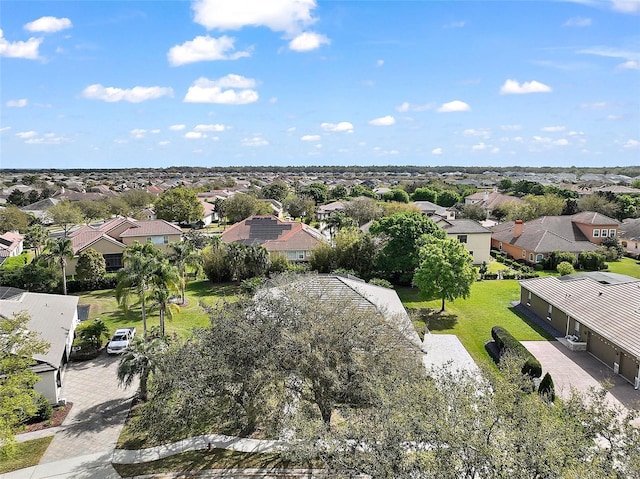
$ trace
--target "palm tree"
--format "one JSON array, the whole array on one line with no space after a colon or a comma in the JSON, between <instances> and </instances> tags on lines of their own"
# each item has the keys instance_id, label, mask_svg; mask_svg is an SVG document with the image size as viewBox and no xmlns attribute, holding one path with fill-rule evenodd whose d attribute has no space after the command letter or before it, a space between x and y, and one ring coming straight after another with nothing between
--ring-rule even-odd
<instances>
[{"instance_id":1,"label":"palm tree","mask_svg":"<svg viewBox=\"0 0 640 479\"><path fill-rule=\"evenodd\" d=\"M168 259L175 265L182 282L181 287L181 304L185 305L185 292L187 280L186 275L186 271L188 267L195 267L197 273L202 269L202 256L196 251L191 243L183 241L181 242L171 243L171 247L174 251L168 255Z\"/></svg>"},{"instance_id":2,"label":"palm tree","mask_svg":"<svg viewBox=\"0 0 640 479\"><path fill-rule=\"evenodd\" d=\"M117 371L117 377L121 386L128 388L133 382L136 377L139 377L139 395L141 400L146 401L148 394L148 380L151 373L156 369L160 355L166 350L167 346L166 342L160 338L155 338L148 342L144 338L136 337L132 340L130 345L120 358Z\"/></svg>"},{"instance_id":3,"label":"palm tree","mask_svg":"<svg viewBox=\"0 0 640 479\"><path fill-rule=\"evenodd\" d=\"M158 264L150 285L152 292L151 299L154 301L152 307L158 307L160 318L160 332L161 336L165 336L165 316L172 318L174 311L179 313L180 309L176 304L170 302L175 293L181 290L184 291L183 282L176 267L171 265L165 261Z\"/></svg>"},{"instance_id":4,"label":"palm tree","mask_svg":"<svg viewBox=\"0 0 640 479\"><path fill-rule=\"evenodd\" d=\"M66 272L67 259L72 259L74 255L72 244L72 240L66 237L56 239L52 239L48 241L47 245L49 252L47 255L48 260L54 261L60 266L62 274L63 295L67 295Z\"/></svg>"},{"instance_id":5,"label":"palm tree","mask_svg":"<svg viewBox=\"0 0 640 479\"><path fill-rule=\"evenodd\" d=\"M147 332L146 309L146 295L150 288L151 282L161 263L160 259L161 253L150 243L141 244L137 242L126 248L123 255L123 261L124 265L117 275L116 300L126 311L129 307L130 294L135 294L140 301L143 324L143 337L146 338Z\"/></svg>"}]
</instances>

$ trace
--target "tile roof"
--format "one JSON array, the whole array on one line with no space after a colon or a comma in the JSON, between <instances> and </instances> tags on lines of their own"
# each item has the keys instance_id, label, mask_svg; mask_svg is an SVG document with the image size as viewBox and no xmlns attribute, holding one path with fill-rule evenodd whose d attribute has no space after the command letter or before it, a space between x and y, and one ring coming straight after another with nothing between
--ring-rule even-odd
<instances>
[{"instance_id":1,"label":"tile roof","mask_svg":"<svg viewBox=\"0 0 640 479\"><path fill-rule=\"evenodd\" d=\"M555 277L542 277L519 281L521 287L532 292L553 306L569 315L593 331L615 343L621 348L640 359L640 281L616 284L602 284L590 278L577 279L572 281L561 281Z\"/></svg>"},{"instance_id":2,"label":"tile roof","mask_svg":"<svg viewBox=\"0 0 640 479\"><path fill-rule=\"evenodd\" d=\"M442 219L435 223L448 233L453 234L472 234L491 233L492 231L474 220L470 219L457 219L447 220Z\"/></svg>"},{"instance_id":3,"label":"tile roof","mask_svg":"<svg viewBox=\"0 0 640 479\"><path fill-rule=\"evenodd\" d=\"M497 192L479 192L468 196L465 199L473 200L484 209L491 210L500 205L511 202L520 204L525 203L523 200L517 197L505 195Z\"/></svg>"},{"instance_id":4,"label":"tile roof","mask_svg":"<svg viewBox=\"0 0 640 479\"><path fill-rule=\"evenodd\" d=\"M619 222L616 220L599 213L591 211L587 211L578 213L571 216L571 221L582 224L599 225L597 226L605 225L618 226Z\"/></svg>"},{"instance_id":5,"label":"tile roof","mask_svg":"<svg viewBox=\"0 0 640 479\"><path fill-rule=\"evenodd\" d=\"M21 235L16 233L10 232L6 232L0 236L0 257L6 257L10 256L13 251L18 248L20 244L25 238Z\"/></svg>"},{"instance_id":6,"label":"tile roof","mask_svg":"<svg viewBox=\"0 0 640 479\"><path fill-rule=\"evenodd\" d=\"M619 228L619 237L630 240L636 241L640 241L640 217L635 219L627 219L623 221Z\"/></svg>"},{"instance_id":7,"label":"tile roof","mask_svg":"<svg viewBox=\"0 0 640 479\"><path fill-rule=\"evenodd\" d=\"M147 221L136 221L132 227L121 233L120 237L133 237L157 235L169 235L182 234L182 230L178 227L164 220L151 220Z\"/></svg>"}]
</instances>

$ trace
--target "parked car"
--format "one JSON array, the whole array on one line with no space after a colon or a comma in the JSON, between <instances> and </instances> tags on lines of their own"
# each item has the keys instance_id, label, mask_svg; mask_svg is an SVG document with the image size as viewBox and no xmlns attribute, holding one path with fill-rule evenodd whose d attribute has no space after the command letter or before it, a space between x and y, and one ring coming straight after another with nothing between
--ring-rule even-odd
<instances>
[{"instance_id":1,"label":"parked car","mask_svg":"<svg viewBox=\"0 0 640 479\"><path fill-rule=\"evenodd\" d=\"M128 328L121 328L116 330L113 336L107 345L107 354L119 354L123 352L129 346L131 341L135 335L136 331L135 327Z\"/></svg>"}]
</instances>

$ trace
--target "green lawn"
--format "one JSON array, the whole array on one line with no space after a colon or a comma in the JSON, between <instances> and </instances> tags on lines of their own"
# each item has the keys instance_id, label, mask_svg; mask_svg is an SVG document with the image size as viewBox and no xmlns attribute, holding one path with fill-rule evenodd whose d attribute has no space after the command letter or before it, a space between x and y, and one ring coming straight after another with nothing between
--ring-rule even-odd
<instances>
[{"instance_id":1,"label":"green lawn","mask_svg":"<svg viewBox=\"0 0 640 479\"><path fill-rule=\"evenodd\" d=\"M208 305L213 305L219 300L236 301L237 286L233 284L214 284L205 280L189 282L186 293L186 305L179 306L180 311L174 313L173 318L166 318L166 330L169 334L176 333L180 336L186 336L193 327L207 326L208 318L200 305L201 302ZM89 319L102 318L112 332L118 328L135 326L140 333L142 329L142 322L139 304L135 304L126 312L121 309L116 302L114 290L113 289L79 293L79 305L90 305ZM157 311L153 310L148 314L147 321L148 329L159 324L159 316Z\"/></svg>"},{"instance_id":2,"label":"green lawn","mask_svg":"<svg viewBox=\"0 0 640 479\"><path fill-rule=\"evenodd\" d=\"M17 443L15 452L10 459L0 457L0 474L1 474L37 465L52 440L54 436L52 435L43 438Z\"/></svg>"},{"instance_id":3,"label":"green lawn","mask_svg":"<svg viewBox=\"0 0 640 479\"><path fill-rule=\"evenodd\" d=\"M624 257L620 261L608 262L610 272L628 275L640 279L640 266L637 260L631 259L633 258Z\"/></svg>"},{"instance_id":4,"label":"green lawn","mask_svg":"<svg viewBox=\"0 0 640 479\"><path fill-rule=\"evenodd\" d=\"M538 326L530 322L511 307L511 301L519 300L519 286L517 280L500 280L498 281L481 281L473 284L471 295L468 299L458 299L453 302L447 302L445 313L437 313L441 306L441 300L424 301L416 288L397 288L398 295L409 312L420 316L432 333L455 334L477 362L491 362L484 348L485 342L491 339L490 329L496 325L502 326L510 332L519 340L547 340L554 339Z\"/></svg>"}]
</instances>

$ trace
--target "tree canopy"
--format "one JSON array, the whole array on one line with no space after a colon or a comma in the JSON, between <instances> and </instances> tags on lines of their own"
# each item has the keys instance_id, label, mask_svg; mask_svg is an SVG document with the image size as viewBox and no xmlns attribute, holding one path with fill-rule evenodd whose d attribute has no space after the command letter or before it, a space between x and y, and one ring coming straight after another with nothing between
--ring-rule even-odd
<instances>
[{"instance_id":1,"label":"tree canopy","mask_svg":"<svg viewBox=\"0 0 640 479\"><path fill-rule=\"evenodd\" d=\"M198 199L197 194L194 190L183 186L179 186L165 191L157 199L154 204L157 218L172 222L187 223L195 222L202 219L204 215L204 210L202 205Z\"/></svg>"}]
</instances>

